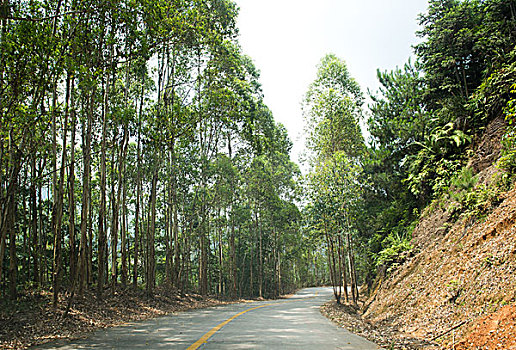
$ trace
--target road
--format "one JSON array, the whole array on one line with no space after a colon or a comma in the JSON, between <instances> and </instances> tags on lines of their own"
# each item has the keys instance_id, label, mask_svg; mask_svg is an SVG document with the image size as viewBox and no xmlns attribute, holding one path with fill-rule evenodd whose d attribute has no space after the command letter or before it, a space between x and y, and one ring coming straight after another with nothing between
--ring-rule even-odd
<instances>
[{"instance_id":1,"label":"road","mask_svg":"<svg viewBox=\"0 0 516 350\"><path fill-rule=\"evenodd\" d=\"M200 349L349 349L374 350L380 347L333 324L320 314L319 307L333 296L330 288L308 288L302 290L289 299L247 303L242 303L190 311L95 332L91 337L73 342L48 344L40 349L184 349L191 350Z\"/></svg>"}]
</instances>

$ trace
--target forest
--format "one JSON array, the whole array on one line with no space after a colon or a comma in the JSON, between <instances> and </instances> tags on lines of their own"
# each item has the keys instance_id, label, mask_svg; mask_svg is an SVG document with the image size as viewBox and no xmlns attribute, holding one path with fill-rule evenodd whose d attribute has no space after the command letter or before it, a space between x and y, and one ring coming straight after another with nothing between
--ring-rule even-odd
<instances>
[{"instance_id":1,"label":"forest","mask_svg":"<svg viewBox=\"0 0 516 350\"><path fill-rule=\"evenodd\" d=\"M358 299L358 285L372 287L375 280L396 269L413 252L412 233L424 212L452 199L456 207L453 215L457 218L462 212L469 212L474 217L482 217L496 205L499 194L511 188L516 168L514 127L516 100L516 2L509 0L431 0L427 12L419 16L420 43L414 46L414 58L393 71L376 71L381 90L368 92L371 102L365 107L365 96L357 82L350 75L344 59L329 54L320 61L316 78L308 88L303 104L310 171L304 179L306 198L302 210L306 235L327 252L327 269L337 302L342 299L356 303ZM505 173L495 185L475 188L477 169L471 165L475 145L479 143L486 127L493 119L501 117L508 123L503 141L503 154L498 165ZM361 131L360 123L365 124L369 135L366 140Z\"/></svg>"},{"instance_id":2,"label":"forest","mask_svg":"<svg viewBox=\"0 0 516 350\"><path fill-rule=\"evenodd\" d=\"M230 298L257 297L274 298L304 286L332 284L336 300L358 302L360 285L371 287L379 273L395 268L411 249L411 234L423 210L434 201L455 192L463 209L481 210L490 193L460 194L473 186L475 169L467 166L472 147L490 121L503 114L509 125L503 142L504 154L500 166L508 172L499 186L510 188L516 168L514 123L516 103L516 3L512 0L430 0L427 12L420 16L420 43L414 47L414 58L393 71L377 71L381 91L368 93L372 103L365 107L365 93L350 74L344 59L331 54L324 56L302 102L307 138L307 174L302 175L297 164L290 159L292 144L285 127L277 122L265 104L257 69L238 43L237 5L230 0L87 0L2 1L0 7L0 280L2 297L15 301L26 289L51 291L54 305L62 294L82 296L86 289L94 290L99 298L125 288L143 289L150 298L157 288ZM360 123L367 127L369 136L363 137Z\"/></svg>"},{"instance_id":3,"label":"forest","mask_svg":"<svg viewBox=\"0 0 516 350\"><path fill-rule=\"evenodd\" d=\"M298 168L289 158L291 143L284 127L276 123L263 101L257 68L238 46L236 22L237 8L232 1L2 1L0 81L0 133L1 235L0 266L3 295L15 301L20 290L39 288L52 291L55 305L60 293L83 295L85 288L94 288L99 298L121 287L143 288L150 297L156 286L228 297L273 297L297 287L307 274L309 250L300 231L301 215L296 205Z\"/></svg>"}]
</instances>

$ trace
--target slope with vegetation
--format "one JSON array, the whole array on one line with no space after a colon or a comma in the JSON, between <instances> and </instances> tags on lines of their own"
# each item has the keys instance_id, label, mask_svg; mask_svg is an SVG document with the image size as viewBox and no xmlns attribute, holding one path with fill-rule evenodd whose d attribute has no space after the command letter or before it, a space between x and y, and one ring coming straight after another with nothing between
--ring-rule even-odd
<instances>
[{"instance_id":1,"label":"slope with vegetation","mask_svg":"<svg viewBox=\"0 0 516 350\"><path fill-rule=\"evenodd\" d=\"M371 137L367 146L355 133L362 114L360 94L345 68L332 69L333 79L319 76L308 91L305 112L312 133L308 135L311 170L307 180L309 193L304 227L311 238L329 252L327 260L338 303L342 288L347 300L345 284L363 284L370 296L364 307L365 319L379 326L387 326L430 343L436 341L447 344L472 330L474 320L515 302L514 210L515 136L514 132L516 87L516 4L510 0L463 1L429 1L428 11L420 17L422 42L415 46L415 60L390 72L378 72L381 89L371 95L367 124ZM314 100L313 87L322 84L326 90ZM346 90L336 90L334 80L347 82ZM514 332L496 338L494 330L490 336L500 340L514 338ZM321 61L320 71L327 66L328 57ZM354 304L358 299L352 294L349 298ZM320 107L327 101L331 101L325 110Z\"/></svg>"}]
</instances>

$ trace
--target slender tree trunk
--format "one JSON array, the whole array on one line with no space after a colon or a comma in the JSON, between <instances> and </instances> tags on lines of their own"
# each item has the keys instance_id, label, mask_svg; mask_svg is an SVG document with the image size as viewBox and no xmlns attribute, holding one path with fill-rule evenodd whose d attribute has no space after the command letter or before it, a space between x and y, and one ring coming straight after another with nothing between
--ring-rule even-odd
<instances>
[{"instance_id":1,"label":"slender tree trunk","mask_svg":"<svg viewBox=\"0 0 516 350\"><path fill-rule=\"evenodd\" d=\"M199 264L199 290L201 295L206 295L207 293L207 249L206 234L207 236L206 229L206 213L205 204L203 199L203 203L201 205L201 226L199 232L199 247L200 251L199 254L200 259Z\"/></svg>"},{"instance_id":2,"label":"slender tree trunk","mask_svg":"<svg viewBox=\"0 0 516 350\"><path fill-rule=\"evenodd\" d=\"M258 213L258 206L255 212L255 233L257 237L258 243L258 270L259 268L258 275L258 288L259 286L258 294L261 299L262 297L262 286L263 282L262 267L263 269L262 262L262 244L261 229L259 224Z\"/></svg>"},{"instance_id":3,"label":"slender tree trunk","mask_svg":"<svg viewBox=\"0 0 516 350\"><path fill-rule=\"evenodd\" d=\"M349 254L351 257L351 273L353 280L352 288L354 288L356 299L357 302L359 299L359 295L357 278L355 264L353 249L352 239L350 234L348 234L349 248Z\"/></svg>"},{"instance_id":4,"label":"slender tree trunk","mask_svg":"<svg viewBox=\"0 0 516 350\"><path fill-rule=\"evenodd\" d=\"M167 187L163 194L163 200L166 204L165 209L165 249L166 253L165 270L165 283L167 288L171 289L174 283L173 280L173 242L172 215L172 194L171 155L171 151L169 148L169 152L167 160L167 171L169 180L167 183Z\"/></svg>"},{"instance_id":5,"label":"slender tree trunk","mask_svg":"<svg viewBox=\"0 0 516 350\"><path fill-rule=\"evenodd\" d=\"M20 224L18 229L23 231L22 259L21 266L25 274L21 276L23 276L22 284L26 284L27 281L30 280L30 249L28 246L28 241L29 239L28 234L30 229L30 225L28 228L25 224L23 229ZM25 196L21 196L22 206L22 211L21 215L24 217L18 219L18 222L28 222L27 215L27 202ZM26 168L24 172L25 178L25 182L21 180L21 184L26 183L27 172Z\"/></svg>"},{"instance_id":6,"label":"slender tree trunk","mask_svg":"<svg viewBox=\"0 0 516 350\"><path fill-rule=\"evenodd\" d=\"M153 295L155 283L155 235L156 227L155 223L156 217L156 208L157 186L158 181L159 169L160 165L159 160L155 167L151 185L150 209L150 220L147 239L148 245L148 264L146 290L148 298Z\"/></svg>"},{"instance_id":7,"label":"slender tree trunk","mask_svg":"<svg viewBox=\"0 0 516 350\"><path fill-rule=\"evenodd\" d=\"M344 295L345 297L345 302L349 302L348 291L347 277L346 270L346 259L344 251L344 246L342 240L341 234L339 234L338 237L338 253L339 259L338 257L339 263L339 276L340 274L343 282Z\"/></svg>"},{"instance_id":8,"label":"slender tree trunk","mask_svg":"<svg viewBox=\"0 0 516 350\"><path fill-rule=\"evenodd\" d=\"M235 299L237 295L236 264L235 234L235 228L234 215L235 217L234 208L234 195L232 190L230 196L230 206L231 210L230 215L231 215L230 222L230 235L229 239L230 251L230 264L229 268L230 280L231 285L230 288L230 298ZM232 164L233 163L232 154L231 133L228 133L228 156ZM233 177L231 177L231 187L234 188L235 186Z\"/></svg>"},{"instance_id":9,"label":"slender tree trunk","mask_svg":"<svg viewBox=\"0 0 516 350\"><path fill-rule=\"evenodd\" d=\"M281 253L278 249L277 255L278 254L277 260L278 264L278 296L280 296L283 292L282 286L282 282L281 263Z\"/></svg>"},{"instance_id":10,"label":"slender tree trunk","mask_svg":"<svg viewBox=\"0 0 516 350\"><path fill-rule=\"evenodd\" d=\"M328 255L330 271L330 278L332 283L334 295L336 299L337 304L340 304L341 300L341 289L340 278L337 273L336 268L337 265L335 257L335 251L333 239L331 238L325 220L324 225L324 229L325 235L327 239L328 249L329 254Z\"/></svg>"},{"instance_id":11,"label":"slender tree trunk","mask_svg":"<svg viewBox=\"0 0 516 350\"><path fill-rule=\"evenodd\" d=\"M136 288L137 286L138 274L138 267L140 234L140 209L141 187L141 122L143 110L144 88L144 80L142 77L142 89L140 93L140 102L138 120L137 150L137 160L136 197L135 216L134 237L134 241L133 282L133 287Z\"/></svg>"},{"instance_id":12,"label":"slender tree trunk","mask_svg":"<svg viewBox=\"0 0 516 350\"><path fill-rule=\"evenodd\" d=\"M232 214L231 215L230 244L230 274L231 282L230 295L233 300L237 297L237 282L236 273L237 275L236 266L236 259L235 236L235 225L234 221L233 204L231 207Z\"/></svg>"},{"instance_id":13,"label":"slender tree trunk","mask_svg":"<svg viewBox=\"0 0 516 350\"><path fill-rule=\"evenodd\" d=\"M38 231L38 255L39 259L38 263L39 267L39 284L43 286L44 278L45 265L43 264L45 260L44 256L46 244L45 234L44 236L43 231L43 212L42 187L43 187L42 183L38 183L37 189L38 207ZM39 162L40 165L38 171L38 178L41 178L41 176L45 167L44 162Z\"/></svg>"},{"instance_id":14,"label":"slender tree trunk","mask_svg":"<svg viewBox=\"0 0 516 350\"><path fill-rule=\"evenodd\" d=\"M356 276L354 273L354 265L353 256L351 248L351 242L350 235L349 232L346 236L348 256L349 271L351 288L352 296L353 303L356 304L358 298L356 284Z\"/></svg>"},{"instance_id":15,"label":"slender tree trunk","mask_svg":"<svg viewBox=\"0 0 516 350\"><path fill-rule=\"evenodd\" d=\"M9 274L9 292L11 300L16 300L17 296L17 281L16 242L15 220L17 203L16 195L18 186L19 173L21 169L21 155L15 147L13 143L13 128L10 126L9 135L9 144L8 148L9 159L7 167L9 173L9 179L6 188L5 200L0 221L1 240L0 241L0 281L2 280L3 264L7 242L6 241L9 236L9 253L10 257Z\"/></svg>"},{"instance_id":16,"label":"slender tree trunk","mask_svg":"<svg viewBox=\"0 0 516 350\"><path fill-rule=\"evenodd\" d=\"M193 219L191 216L189 219L189 231L188 229L189 234L184 235L185 242L184 243L185 248L184 251L184 256L183 261L185 265L184 270L184 286L185 290L191 290L192 286L190 281L191 273L191 238L194 234ZM185 208L183 205L183 213Z\"/></svg>"},{"instance_id":17,"label":"slender tree trunk","mask_svg":"<svg viewBox=\"0 0 516 350\"><path fill-rule=\"evenodd\" d=\"M56 198L54 198L53 222L54 242L53 275L53 304L56 308L61 285L61 275L62 253L62 234L61 229L63 209L64 185L66 157L67 135L67 129L69 113L70 85L70 78L68 75L66 85L66 104L65 117L63 125L63 135L61 166L59 177L59 181L56 193ZM57 152L56 147L56 143L54 143L54 151ZM55 85L54 90L55 96L57 87ZM53 99L57 99L56 95Z\"/></svg>"},{"instance_id":18,"label":"slender tree trunk","mask_svg":"<svg viewBox=\"0 0 516 350\"><path fill-rule=\"evenodd\" d=\"M220 222L217 226L218 248L219 272L218 277L219 281L218 286L218 291L220 296L224 294L223 287L223 251L222 230L222 225ZM219 218L221 214L220 211L220 206L219 208Z\"/></svg>"},{"instance_id":19,"label":"slender tree trunk","mask_svg":"<svg viewBox=\"0 0 516 350\"><path fill-rule=\"evenodd\" d=\"M15 192L11 193L12 198L9 202L9 216L8 220L9 240L9 256L10 260L9 271L9 292L11 300L17 300L17 269L16 242L16 231L15 227L16 217L16 205ZM16 187L13 188L16 189Z\"/></svg>"},{"instance_id":20,"label":"slender tree trunk","mask_svg":"<svg viewBox=\"0 0 516 350\"><path fill-rule=\"evenodd\" d=\"M112 238L111 247L112 253L111 276L111 288L113 294L115 289L117 280L117 265L118 267L117 258L118 232L119 226L119 212L122 190L123 192L123 175L125 171L126 145L127 140L128 142L128 132L127 127L128 126L124 125L124 131L122 143L120 149L118 168L117 183L118 187L115 199L113 203L113 207L112 214L113 212L112 223Z\"/></svg>"},{"instance_id":21,"label":"slender tree trunk","mask_svg":"<svg viewBox=\"0 0 516 350\"><path fill-rule=\"evenodd\" d=\"M123 182L122 199L122 214L121 237L121 282L124 289L127 285L128 275L128 259L127 254L128 250L127 243L127 199L126 201L127 195L127 183L124 176Z\"/></svg>"},{"instance_id":22,"label":"slender tree trunk","mask_svg":"<svg viewBox=\"0 0 516 350\"><path fill-rule=\"evenodd\" d=\"M100 182L100 201L98 225L98 271L97 292L98 298L102 297L105 280L105 271L106 261L105 257L106 253L105 249L106 245L105 216L106 218L106 150L107 128L108 101L109 87L109 83L105 83L104 99L104 103L102 117L102 128L101 149L100 172L101 179Z\"/></svg>"},{"instance_id":23,"label":"slender tree trunk","mask_svg":"<svg viewBox=\"0 0 516 350\"><path fill-rule=\"evenodd\" d=\"M254 251L254 237L251 236L250 243L250 250L249 271L249 277L250 275L249 284L249 296L252 297L254 296L254 280L253 271ZM251 230L250 224L249 222L248 230Z\"/></svg>"},{"instance_id":24,"label":"slender tree trunk","mask_svg":"<svg viewBox=\"0 0 516 350\"><path fill-rule=\"evenodd\" d=\"M173 275L175 283L179 288L180 274L180 268L181 264L180 253L179 225L178 220L178 206L177 183L177 176L175 146L175 138L173 143L172 141L172 208L173 222L172 220L173 228L173 236L174 258L173 267L174 265L174 271Z\"/></svg>"},{"instance_id":25,"label":"slender tree trunk","mask_svg":"<svg viewBox=\"0 0 516 350\"><path fill-rule=\"evenodd\" d=\"M119 165L119 177L118 175L119 187L118 202L120 202L120 192L122 192L122 212L121 235L121 256L122 268L121 275L122 285L125 287L127 283L127 278L128 274L127 267L126 232L126 221L127 217L126 198L126 189L127 185L125 179L125 167L127 155L129 137L129 133L127 124L124 124L124 132L122 145L122 154L121 159Z\"/></svg>"},{"instance_id":26,"label":"slender tree trunk","mask_svg":"<svg viewBox=\"0 0 516 350\"><path fill-rule=\"evenodd\" d=\"M116 138L117 128L115 125L113 134L111 156L111 160L110 162L111 168L108 174L110 174L110 179L109 183L111 188L109 195L109 205L106 214L106 220L111 212L111 219L110 232L108 236L111 244L106 244L106 282L109 286L112 294L114 294L116 279L117 244L118 234L118 210L116 210L116 199L117 195L115 190L116 178L116 172L115 157L117 157L119 145L116 145ZM115 228L115 217L117 222ZM111 267L110 264L110 256L111 258ZM109 250L111 250L111 255L109 251Z\"/></svg>"},{"instance_id":27,"label":"slender tree trunk","mask_svg":"<svg viewBox=\"0 0 516 350\"><path fill-rule=\"evenodd\" d=\"M88 228L91 214L90 209L91 196L90 192L91 156L91 142L92 122L94 110L94 98L96 89L94 88L91 96L87 119L82 126L82 138L83 160L83 177L82 181L83 189L83 193L81 213L81 226L80 228L81 234L79 250L79 295L83 295L85 286L88 281L88 260L89 251L88 247L92 244L88 240Z\"/></svg>"},{"instance_id":28,"label":"slender tree trunk","mask_svg":"<svg viewBox=\"0 0 516 350\"><path fill-rule=\"evenodd\" d=\"M40 284L39 263L39 251L38 228L38 219L37 204L36 181L36 155L33 155L31 162L31 175L30 198L31 222L30 226L31 228L31 252L33 263L33 281L38 285Z\"/></svg>"},{"instance_id":29,"label":"slender tree trunk","mask_svg":"<svg viewBox=\"0 0 516 350\"><path fill-rule=\"evenodd\" d=\"M89 198L89 211L88 228L87 226L88 233L87 256L87 280L88 286L93 286L93 221L94 217L91 208L92 208L91 203L92 203L91 196L91 189L90 187Z\"/></svg>"},{"instance_id":30,"label":"slender tree trunk","mask_svg":"<svg viewBox=\"0 0 516 350\"><path fill-rule=\"evenodd\" d=\"M18 153L14 155L14 149L11 144L9 148L10 166L11 164L10 171L9 182L7 185L5 200L0 225L1 236L0 245L0 282L2 278L3 264L7 242L6 241L9 236L10 250L10 259L11 263L9 269L10 293L11 299L16 299L16 271L11 271L12 268L16 267L15 226L16 195L18 183L18 178L21 167ZM14 257L12 251L14 248Z\"/></svg>"},{"instance_id":31,"label":"slender tree trunk","mask_svg":"<svg viewBox=\"0 0 516 350\"><path fill-rule=\"evenodd\" d=\"M70 162L68 182L68 187L69 191L68 195L69 207L69 237L70 255L69 259L70 273L70 278L72 282L72 286L75 286L75 280L78 258L77 260L75 225L75 157L76 119L73 93L74 89L74 82L72 79L71 86L71 108L70 114L72 127L71 134L71 145Z\"/></svg>"}]
</instances>

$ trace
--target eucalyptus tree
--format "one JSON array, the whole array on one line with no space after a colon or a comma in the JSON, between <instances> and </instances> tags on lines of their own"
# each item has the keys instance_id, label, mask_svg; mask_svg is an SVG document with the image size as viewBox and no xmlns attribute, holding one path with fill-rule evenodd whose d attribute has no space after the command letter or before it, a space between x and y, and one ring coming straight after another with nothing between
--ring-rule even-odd
<instances>
[{"instance_id":1,"label":"eucalyptus tree","mask_svg":"<svg viewBox=\"0 0 516 350\"><path fill-rule=\"evenodd\" d=\"M308 134L307 145L311 153L310 158L311 172L308 177L312 208L317 209L313 212L321 222L319 228L325 234L329 257L330 275L334 286L335 298L340 302L340 287L343 280L345 296L347 300L347 280L349 276L353 299L353 303L357 301L358 293L352 241L351 237L354 231L353 223L355 212L354 201L357 197L359 185L357 181L362 157L365 149L364 139L361 134L359 123L361 116L362 95L359 86L350 76L345 63L334 55L327 55L321 60L315 81L309 86L304 103L304 110ZM344 236L347 253L347 258L344 252Z\"/></svg>"},{"instance_id":2,"label":"eucalyptus tree","mask_svg":"<svg viewBox=\"0 0 516 350\"><path fill-rule=\"evenodd\" d=\"M83 295L86 288L95 287L100 298L108 285L113 293L120 283L125 287L131 274L134 288L144 283L148 295L153 295L155 285L164 281L168 288L226 295L276 295L300 282L298 278L288 278L290 273L298 274L303 255L300 251L282 244L296 242L299 235L299 214L295 205L297 168L288 157L291 145L284 127L275 124L271 112L264 106L258 71L239 46L236 26L237 6L230 0L131 1L109 2L95 0L91 2L44 0L3 7L1 15L0 100L0 282L9 282L11 298L16 298L17 288L30 279L52 290L56 303L67 283L70 306L74 294ZM9 276L4 276L6 262L9 266Z\"/></svg>"}]
</instances>

